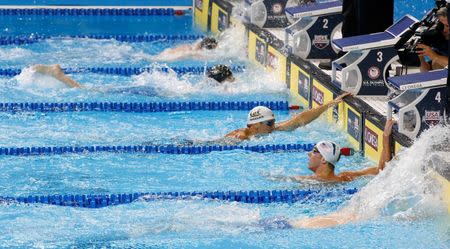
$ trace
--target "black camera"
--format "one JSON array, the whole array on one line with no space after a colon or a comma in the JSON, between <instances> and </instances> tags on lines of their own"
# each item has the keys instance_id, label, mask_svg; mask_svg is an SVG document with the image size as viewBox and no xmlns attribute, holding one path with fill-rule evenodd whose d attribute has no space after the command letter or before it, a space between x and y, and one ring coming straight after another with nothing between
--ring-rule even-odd
<instances>
[{"instance_id":1,"label":"black camera","mask_svg":"<svg viewBox=\"0 0 450 249\"><path fill-rule=\"evenodd\" d=\"M396 47L402 64L408 66L420 66L420 62L416 52L422 50L416 47L419 44L424 44L429 46L440 53L447 54L448 46L448 42L443 34L444 26L439 20L437 14L438 10L446 5L446 0L437 0L435 3L436 7L429 11L421 21L410 27L410 30L405 33L401 38Z\"/></svg>"}]
</instances>

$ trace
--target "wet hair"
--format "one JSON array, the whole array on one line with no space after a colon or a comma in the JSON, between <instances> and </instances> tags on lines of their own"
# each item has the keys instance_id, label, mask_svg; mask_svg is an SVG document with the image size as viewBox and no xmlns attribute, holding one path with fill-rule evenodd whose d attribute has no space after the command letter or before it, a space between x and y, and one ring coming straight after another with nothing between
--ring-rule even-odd
<instances>
[{"instance_id":1,"label":"wet hair","mask_svg":"<svg viewBox=\"0 0 450 249\"><path fill-rule=\"evenodd\" d=\"M200 43L200 48L204 48L210 50L214 49L217 45L218 43L216 39L211 37L205 37Z\"/></svg>"},{"instance_id":2,"label":"wet hair","mask_svg":"<svg viewBox=\"0 0 450 249\"><path fill-rule=\"evenodd\" d=\"M231 70L230 67L220 64L214 66L207 71L207 76L221 83L225 80L233 75Z\"/></svg>"},{"instance_id":3,"label":"wet hair","mask_svg":"<svg viewBox=\"0 0 450 249\"><path fill-rule=\"evenodd\" d=\"M447 16L447 8L445 7L440 8L437 12L436 11L437 16L441 16L446 18Z\"/></svg>"}]
</instances>

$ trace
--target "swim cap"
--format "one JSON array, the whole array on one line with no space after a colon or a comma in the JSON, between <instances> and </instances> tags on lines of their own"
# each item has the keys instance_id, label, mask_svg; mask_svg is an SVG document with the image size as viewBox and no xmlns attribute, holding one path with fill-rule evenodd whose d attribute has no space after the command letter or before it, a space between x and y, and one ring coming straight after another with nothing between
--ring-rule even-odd
<instances>
[{"instance_id":1,"label":"swim cap","mask_svg":"<svg viewBox=\"0 0 450 249\"><path fill-rule=\"evenodd\" d=\"M255 124L261 122L275 119L275 117L272 111L268 108L264 106L256 106L258 107L254 107L249 113L248 116L247 125Z\"/></svg>"},{"instance_id":2,"label":"swim cap","mask_svg":"<svg viewBox=\"0 0 450 249\"><path fill-rule=\"evenodd\" d=\"M340 146L333 142L329 141L321 141L316 144L316 147L320 153L324 158L326 161L334 165L339 161L340 157Z\"/></svg>"},{"instance_id":3,"label":"swim cap","mask_svg":"<svg viewBox=\"0 0 450 249\"><path fill-rule=\"evenodd\" d=\"M215 65L207 71L207 76L214 79L219 82L221 83L222 82L228 78L233 76L233 75L229 67L225 65Z\"/></svg>"},{"instance_id":4,"label":"swim cap","mask_svg":"<svg viewBox=\"0 0 450 249\"><path fill-rule=\"evenodd\" d=\"M200 43L200 47L203 48L210 50L215 48L216 47L218 43L216 39L211 37L205 37Z\"/></svg>"}]
</instances>

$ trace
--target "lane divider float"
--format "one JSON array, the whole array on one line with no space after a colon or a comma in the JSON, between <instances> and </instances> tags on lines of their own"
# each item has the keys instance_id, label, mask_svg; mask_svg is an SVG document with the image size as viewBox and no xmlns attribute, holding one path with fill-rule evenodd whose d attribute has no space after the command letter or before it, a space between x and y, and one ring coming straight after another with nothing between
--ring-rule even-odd
<instances>
[{"instance_id":1,"label":"lane divider float","mask_svg":"<svg viewBox=\"0 0 450 249\"><path fill-rule=\"evenodd\" d=\"M42 103L32 103L28 102L22 103L0 103L0 112L85 112L89 111L112 112L167 112L190 111L247 111L257 106L265 106L275 111L286 111L291 109L287 101L226 101L222 102L86 102Z\"/></svg>"},{"instance_id":2,"label":"lane divider float","mask_svg":"<svg viewBox=\"0 0 450 249\"><path fill-rule=\"evenodd\" d=\"M192 41L200 39L204 37L203 35L112 35L105 34L101 35L76 35L58 36L42 35L20 36L0 36L0 45L15 45L32 44L43 40L50 39L82 38L97 39L114 39L121 42L146 42L169 41Z\"/></svg>"},{"instance_id":3,"label":"lane divider float","mask_svg":"<svg viewBox=\"0 0 450 249\"><path fill-rule=\"evenodd\" d=\"M214 145L192 146L160 145L148 145L126 146L53 146L31 147L0 147L0 155L13 156L25 156L48 155L73 154L104 153L104 152L123 153L134 153L157 154L205 154L217 151L223 151L242 150L251 152L264 153L296 152L303 151L311 151L315 144L310 143L308 144L279 144L257 145L252 146L246 145Z\"/></svg>"},{"instance_id":4,"label":"lane divider float","mask_svg":"<svg viewBox=\"0 0 450 249\"><path fill-rule=\"evenodd\" d=\"M0 8L0 16L68 16L172 16L176 15L177 16L182 15L186 12L182 10L176 10L172 8Z\"/></svg>"},{"instance_id":5,"label":"lane divider float","mask_svg":"<svg viewBox=\"0 0 450 249\"><path fill-rule=\"evenodd\" d=\"M201 66L179 67L175 66L173 67L113 67L91 67L69 68L62 68L63 71L68 74L87 73L107 74L112 75L120 75L125 76L138 75L145 72L159 71L161 72L168 73L169 71L173 71L179 75L189 74L188 73L196 75L202 75L208 70L212 68L211 66L205 67L206 66ZM12 77L18 75L22 72L22 69L16 68L0 68L0 76ZM241 73L245 71L245 66L241 65L232 65L231 70L235 73Z\"/></svg>"},{"instance_id":6,"label":"lane divider float","mask_svg":"<svg viewBox=\"0 0 450 249\"><path fill-rule=\"evenodd\" d=\"M50 205L63 206L86 208L99 208L124 204L128 204L137 201L177 200L196 200L201 199L260 204L278 203L313 202L321 202L336 196L346 196L355 194L358 190L356 188L352 189L345 189L299 190L272 190L242 191L184 192L163 192L151 193L115 194L87 195L77 194L51 195L47 195L20 197L6 197L0 196L0 203L7 203L46 204Z\"/></svg>"}]
</instances>

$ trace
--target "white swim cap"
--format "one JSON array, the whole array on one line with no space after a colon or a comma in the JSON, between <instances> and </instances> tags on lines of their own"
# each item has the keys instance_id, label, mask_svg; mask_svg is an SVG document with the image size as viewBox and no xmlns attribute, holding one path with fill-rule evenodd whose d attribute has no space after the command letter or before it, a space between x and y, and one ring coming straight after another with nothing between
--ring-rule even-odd
<instances>
[{"instance_id":1,"label":"white swim cap","mask_svg":"<svg viewBox=\"0 0 450 249\"><path fill-rule=\"evenodd\" d=\"M317 149L327 162L328 162L334 165L339 161L340 157L340 146L333 142L329 141L321 141L316 144Z\"/></svg>"},{"instance_id":2,"label":"white swim cap","mask_svg":"<svg viewBox=\"0 0 450 249\"><path fill-rule=\"evenodd\" d=\"M268 108L264 106L259 106L255 107L249 112L247 122L248 125L255 124L261 122L275 119L275 117L272 111Z\"/></svg>"}]
</instances>

